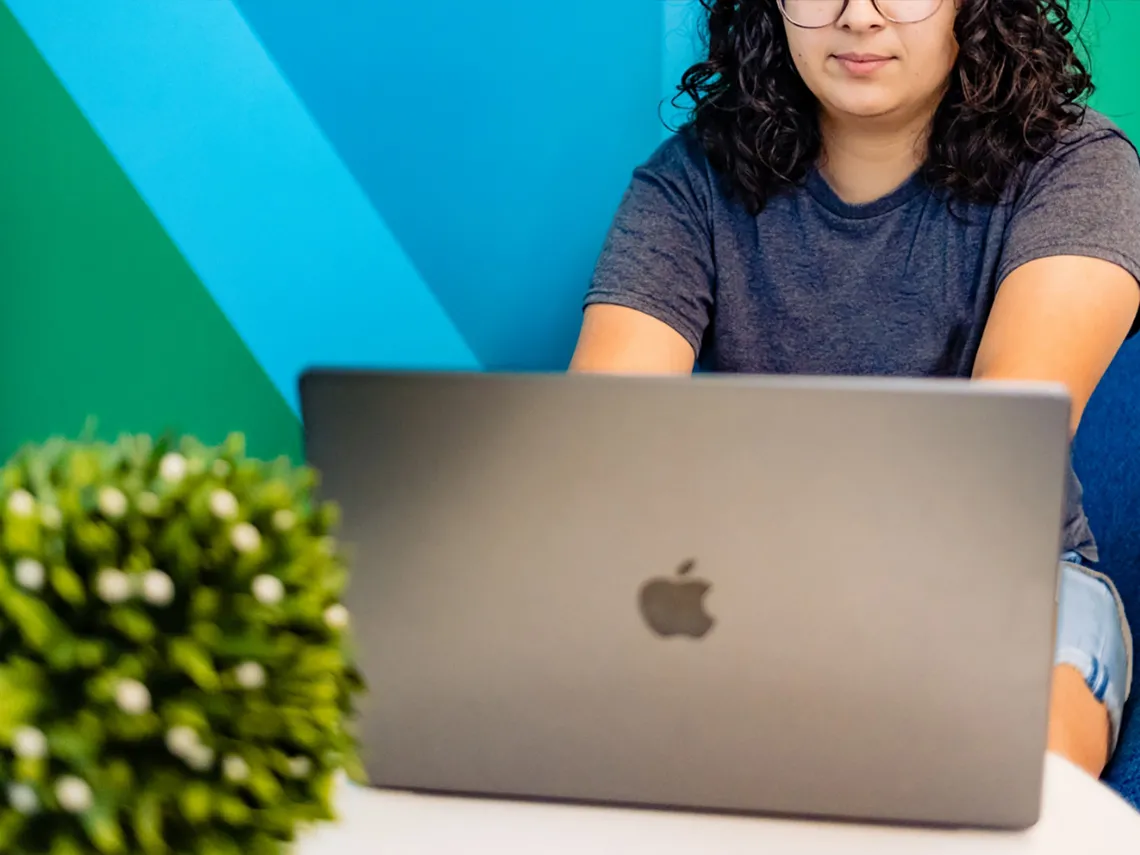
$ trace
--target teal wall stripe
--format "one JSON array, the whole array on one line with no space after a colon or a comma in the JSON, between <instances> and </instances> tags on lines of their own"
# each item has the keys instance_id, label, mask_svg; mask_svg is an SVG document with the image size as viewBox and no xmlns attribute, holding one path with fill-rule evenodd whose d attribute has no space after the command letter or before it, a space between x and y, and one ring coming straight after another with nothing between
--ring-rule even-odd
<instances>
[{"instance_id":1,"label":"teal wall stripe","mask_svg":"<svg viewBox=\"0 0 1140 855\"><path fill-rule=\"evenodd\" d=\"M296 407L296 376L314 363L403 368L479 368L478 361L315 123L230 1L129 3L113 0L8 0L8 5L286 400Z\"/></svg>"}]
</instances>

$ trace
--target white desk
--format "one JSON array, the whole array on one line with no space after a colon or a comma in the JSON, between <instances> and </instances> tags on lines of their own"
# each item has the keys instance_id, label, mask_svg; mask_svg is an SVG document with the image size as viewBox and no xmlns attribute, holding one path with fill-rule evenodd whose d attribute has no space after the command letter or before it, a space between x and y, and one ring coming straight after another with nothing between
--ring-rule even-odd
<instances>
[{"instance_id":1,"label":"white desk","mask_svg":"<svg viewBox=\"0 0 1140 855\"><path fill-rule=\"evenodd\" d=\"M366 790L345 785L339 796L340 822L311 831L295 849L296 855L463 855L477 851L502 855L639 855L692 855L695 851L712 855L752 855L769 852L785 855L863 855L867 853L993 855L1119 853L1140 851L1140 815L1114 793L1061 759L1050 757L1047 765L1043 817L1037 826L1025 833L938 831L767 819L739 818L630 810L445 798Z\"/></svg>"}]
</instances>

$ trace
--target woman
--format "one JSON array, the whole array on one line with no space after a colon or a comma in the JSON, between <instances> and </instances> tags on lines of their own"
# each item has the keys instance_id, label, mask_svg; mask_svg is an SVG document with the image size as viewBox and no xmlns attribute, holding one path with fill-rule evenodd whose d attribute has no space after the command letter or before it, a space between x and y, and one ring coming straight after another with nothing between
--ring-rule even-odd
<instances>
[{"instance_id":1,"label":"woman","mask_svg":"<svg viewBox=\"0 0 1140 855\"><path fill-rule=\"evenodd\" d=\"M680 88L696 103L688 123L635 172L597 266L571 368L579 371L689 373L697 361L708 371L933 376L1059 381L1074 397L1073 431L1091 394L1126 336L1135 331L1140 293L1140 160L1126 136L1102 116L1078 106L1093 86L1067 38L1073 27L1062 0L707 0L708 57L687 71ZM1070 485L1048 747L1098 777L1112 754L1131 677L1131 637L1115 588L1087 565L1097 557L1074 475Z\"/></svg>"}]
</instances>

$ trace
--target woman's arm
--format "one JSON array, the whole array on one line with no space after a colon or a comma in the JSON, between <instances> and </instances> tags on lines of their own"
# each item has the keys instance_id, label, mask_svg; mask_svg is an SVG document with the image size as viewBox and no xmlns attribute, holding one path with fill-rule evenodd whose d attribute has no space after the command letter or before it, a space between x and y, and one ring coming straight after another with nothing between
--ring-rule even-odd
<instances>
[{"instance_id":1,"label":"woman's arm","mask_svg":"<svg viewBox=\"0 0 1140 855\"><path fill-rule=\"evenodd\" d=\"M1075 434L1086 404L1134 323L1140 303L1140 288L1132 274L1118 265L1096 258L1073 256L1058 256L1035 259L1011 271L999 289L984 333L974 370L975 379L1027 380L1063 383L1070 390L1073 406L1072 429Z\"/></svg>"},{"instance_id":2,"label":"woman's arm","mask_svg":"<svg viewBox=\"0 0 1140 855\"><path fill-rule=\"evenodd\" d=\"M640 311L616 305L594 304L586 307L579 339L570 366L570 371L635 374L690 374L696 358L692 347L684 337L669 325Z\"/></svg>"}]
</instances>

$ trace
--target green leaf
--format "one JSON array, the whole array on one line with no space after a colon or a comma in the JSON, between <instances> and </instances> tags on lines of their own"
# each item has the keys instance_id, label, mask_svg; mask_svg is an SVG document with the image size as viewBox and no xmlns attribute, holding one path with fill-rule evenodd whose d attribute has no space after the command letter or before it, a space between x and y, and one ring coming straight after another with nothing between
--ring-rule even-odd
<instances>
[{"instance_id":1,"label":"green leaf","mask_svg":"<svg viewBox=\"0 0 1140 855\"><path fill-rule=\"evenodd\" d=\"M42 532L38 522L35 518L27 518L15 517L9 512L5 510L3 517L3 523L0 528L3 534L3 545L10 554L38 555L42 553Z\"/></svg>"},{"instance_id":2,"label":"green leaf","mask_svg":"<svg viewBox=\"0 0 1140 855\"><path fill-rule=\"evenodd\" d=\"M57 594L66 602L75 607L80 607L86 603L86 593L84 584L78 575L72 570L66 566L58 565L51 568L51 583Z\"/></svg>"},{"instance_id":3,"label":"green leaf","mask_svg":"<svg viewBox=\"0 0 1140 855\"><path fill-rule=\"evenodd\" d=\"M131 764L124 760L117 759L108 764L105 775L105 784L115 795L125 798L129 796L134 787L135 777Z\"/></svg>"},{"instance_id":4,"label":"green leaf","mask_svg":"<svg viewBox=\"0 0 1140 855\"><path fill-rule=\"evenodd\" d=\"M186 786L179 794L179 805L184 817L192 824L201 824L208 820L212 811L212 797L210 788L205 782L195 781Z\"/></svg>"},{"instance_id":5,"label":"green leaf","mask_svg":"<svg viewBox=\"0 0 1140 855\"><path fill-rule=\"evenodd\" d=\"M285 727L291 740L304 747L315 749L323 742L323 733L311 722L308 710L282 708L281 713Z\"/></svg>"},{"instance_id":6,"label":"green leaf","mask_svg":"<svg viewBox=\"0 0 1140 855\"><path fill-rule=\"evenodd\" d=\"M228 793L217 794L217 812L224 821L234 826L243 826L249 824L253 816L253 811L242 798Z\"/></svg>"},{"instance_id":7,"label":"green leaf","mask_svg":"<svg viewBox=\"0 0 1140 855\"><path fill-rule=\"evenodd\" d=\"M279 781L265 766L251 764L250 772L247 782L248 788L263 805L271 805L277 803L284 794Z\"/></svg>"},{"instance_id":8,"label":"green leaf","mask_svg":"<svg viewBox=\"0 0 1140 855\"><path fill-rule=\"evenodd\" d=\"M69 463L69 479L73 484L87 486L98 478L100 469L99 460L99 448L84 447L80 445L73 448Z\"/></svg>"},{"instance_id":9,"label":"green leaf","mask_svg":"<svg viewBox=\"0 0 1140 855\"><path fill-rule=\"evenodd\" d=\"M108 620L111 625L129 639L139 644L147 644L154 640L156 633L155 626L149 617L141 611L133 608L122 606L112 608Z\"/></svg>"},{"instance_id":10,"label":"green leaf","mask_svg":"<svg viewBox=\"0 0 1140 855\"><path fill-rule=\"evenodd\" d=\"M327 730L335 728L342 718L342 714L338 707L327 705L319 705L312 708L311 713L313 720L320 726Z\"/></svg>"},{"instance_id":11,"label":"green leaf","mask_svg":"<svg viewBox=\"0 0 1140 855\"><path fill-rule=\"evenodd\" d=\"M80 820L89 838L99 852L109 855L117 855L126 851L123 831L109 803L98 801L95 807L80 816Z\"/></svg>"},{"instance_id":12,"label":"green leaf","mask_svg":"<svg viewBox=\"0 0 1140 855\"><path fill-rule=\"evenodd\" d=\"M72 671L78 662L78 642L70 637L58 640L44 652L44 657L52 671L61 672Z\"/></svg>"},{"instance_id":13,"label":"green leaf","mask_svg":"<svg viewBox=\"0 0 1140 855\"><path fill-rule=\"evenodd\" d=\"M186 675L205 691L214 692L220 688L220 679L208 654L191 640L183 638L170 640L168 651L171 663Z\"/></svg>"},{"instance_id":14,"label":"green leaf","mask_svg":"<svg viewBox=\"0 0 1140 855\"><path fill-rule=\"evenodd\" d=\"M371 782L367 772L359 758L355 754L345 759L344 768L345 773L352 782L361 786L369 786Z\"/></svg>"},{"instance_id":15,"label":"green leaf","mask_svg":"<svg viewBox=\"0 0 1140 855\"><path fill-rule=\"evenodd\" d=\"M83 845L72 836L65 833L56 833L53 837L47 855L86 855L87 847Z\"/></svg>"},{"instance_id":16,"label":"green leaf","mask_svg":"<svg viewBox=\"0 0 1140 855\"><path fill-rule=\"evenodd\" d=\"M46 783L48 766L45 758L25 758L16 758L13 764L14 777L27 782Z\"/></svg>"},{"instance_id":17,"label":"green leaf","mask_svg":"<svg viewBox=\"0 0 1140 855\"><path fill-rule=\"evenodd\" d=\"M206 587L198 587L193 593L191 599L191 617L197 620L209 620L216 617L220 607L221 599L220 592L212 588Z\"/></svg>"},{"instance_id":18,"label":"green leaf","mask_svg":"<svg viewBox=\"0 0 1140 855\"><path fill-rule=\"evenodd\" d=\"M8 809L0 809L0 852L11 852L27 821L26 817L14 810Z\"/></svg>"},{"instance_id":19,"label":"green leaf","mask_svg":"<svg viewBox=\"0 0 1140 855\"><path fill-rule=\"evenodd\" d=\"M99 667L105 662L107 646L105 642L96 640L80 640L76 647L76 662L81 668L92 669Z\"/></svg>"},{"instance_id":20,"label":"green leaf","mask_svg":"<svg viewBox=\"0 0 1140 855\"><path fill-rule=\"evenodd\" d=\"M0 593L0 606L15 625L29 647L38 652L47 649L52 641L63 633L61 625L48 606L42 601L12 589Z\"/></svg>"},{"instance_id":21,"label":"green leaf","mask_svg":"<svg viewBox=\"0 0 1140 855\"><path fill-rule=\"evenodd\" d=\"M144 790L137 799L133 816L133 826L136 838L147 855L162 855L166 850L163 836L162 809L159 795L152 790Z\"/></svg>"},{"instance_id":22,"label":"green leaf","mask_svg":"<svg viewBox=\"0 0 1140 855\"><path fill-rule=\"evenodd\" d=\"M198 732L209 730L209 720L200 707L184 702L168 702L162 706L162 716L168 728L176 726L188 726Z\"/></svg>"},{"instance_id":23,"label":"green leaf","mask_svg":"<svg viewBox=\"0 0 1140 855\"><path fill-rule=\"evenodd\" d=\"M309 696L311 700L331 703L337 700L340 693L340 689L334 679L327 677L313 681L309 686L310 692Z\"/></svg>"},{"instance_id":24,"label":"green leaf","mask_svg":"<svg viewBox=\"0 0 1140 855\"><path fill-rule=\"evenodd\" d=\"M292 509L294 498L290 487L282 478L273 478L260 485L255 494L255 500L259 506L269 509ZM298 514L298 524L302 515Z\"/></svg>"},{"instance_id":25,"label":"green leaf","mask_svg":"<svg viewBox=\"0 0 1140 855\"><path fill-rule=\"evenodd\" d=\"M311 647L302 651L298 657L294 672L295 676L319 677L331 672L338 672L344 667L343 656L340 650L335 648Z\"/></svg>"},{"instance_id":26,"label":"green leaf","mask_svg":"<svg viewBox=\"0 0 1140 855\"><path fill-rule=\"evenodd\" d=\"M281 848L278 842L273 838L267 834L262 833L253 836L249 842L247 850L248 855L280 855Z\"/></svg>"},{"instance_id":27,"label":"green leaf","mask_svg":"<svg viewBox=\"0 0 1140 855\"><path fill-rule=\"evenodd\" d=\"M238 728L243 737L248 739L271 740L281 736L285 726L285 720L280 710L276 707L263 701L251 699L248 703L247 709L239 714L237 720Z\"/></svg>"},{"instance_id":28,"label":"green leaf","mask_svg":"<svg viewBox=\"0 0 1140 855\"><path fill-rule=\"evenodd\" d=\"M238 843L228 836L217 833L206 833L200 842L198 852L202 855L245 855Z\"/></svg>"},{"instance_id":29,"label":"green leaf","mask_svg":"<svg viewBox=\"0 0 1140 855\"><path fill-rule=\"evenodd\" d=\"M119 543L119 538L115 529L106 523L88 519L80 519L74 523L72 535L74 545L82 553L95 561L101 563L114 557Z\"/></svg>"},{"instance_id":30,"label":"green leaf","mask_svg":"<svg viewBox=\"0 0 1140 855\"><path fill-rule=\"evenodd\" d=\"M71 724L62 724L49 729L49 740L53 756L78 768L86 768L92 764L102 748L101 740L92 740L91 734L83 732L79 727Z\"/></svg>"},{"instance_id":31,"label":"green leaf","mask_svg":"<svg viewBox=\"0 0 1140 855\"><path fill-rule=\"evenodd\" d=\"M282 655L280 643L275 640L271 640L261 635L259 630L257 635L252 634L224 637L218 640L214 647L218 655L229 658L245 660L255 660L264 663L271 661Z\"/></svg>"},{"instance_id":32,"label":"green leaf","mask_svg":"<svg viewBox=\"0 0 1140 855\"><path fill-rule=\"evenodd\" d=\"M116 739L133 742L138 742L151 737L157 736L161 730L161 721L158 716L151 712L138 715L115 711L107 717L107 732Z\"/></svg>"},{"instance_id":33,"label":"green leaf","mask_svg":"<svg viewBox=\"0 0 1140 855\"><path fill-rule=\"evenodd\" d=\"M336 779L335 775L329 771L317 776L313 783L313 792L323 809L327 812L323 819L333 820L336 818L332 809Z\"/></svg>"},{"instance_id":34,"label":"green leaf","mask_svg":"<svg viewBox=\"0 0 1140 855\"><path fill-rule=\"evenodd\" d=\"M295 806L287 803L273 806L261 812L260 823L266 831L281 839L289 839L295 824Z\"/></svg>"},{"instance_id":35,"label":"green leaf","mask_svg":"<svg viewBox=\"0 0 1140 855\"><path fill-rule=\"evenodd\" d=\"M15 730L33 720L46 696L44 673L24 660L16 660L0 667L0 718L0 744L5 746L9 745Z\"/></svg>"},{"instance_id":36,"label":"green leaf","mask_svg":"<svg viewBox=\"0 0 1140 855\"><path fill-rule=\"evenodd\" d=\"M213 648L221 638L221 631L216 624L203 621L200 621L193 624L191 628L191 636L200 644L209 649Z\"/></svg>"}]
</instances>

